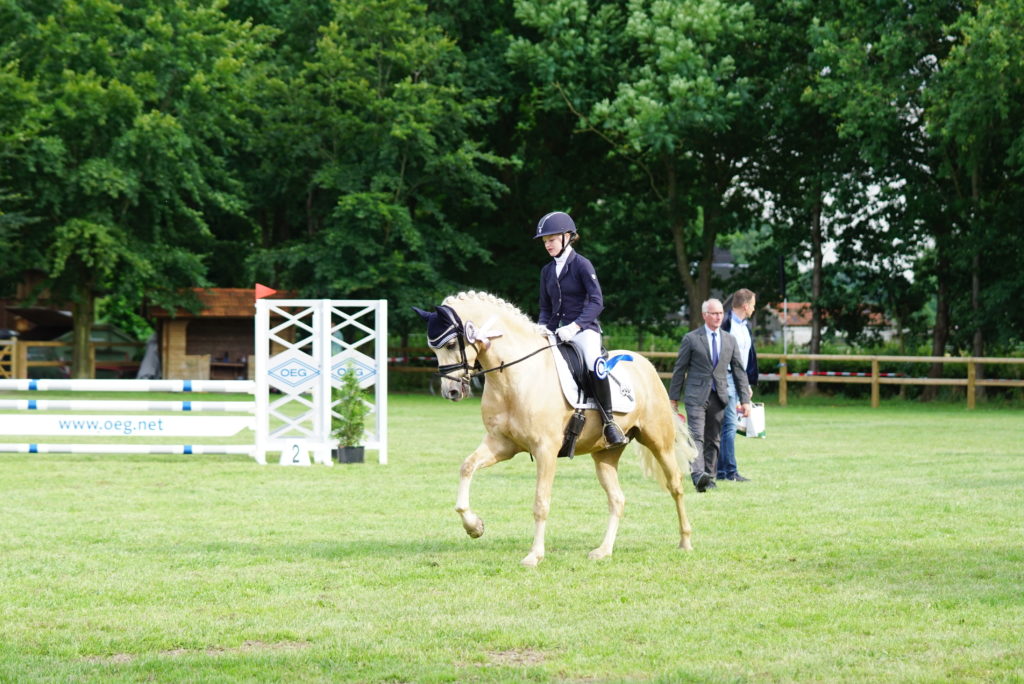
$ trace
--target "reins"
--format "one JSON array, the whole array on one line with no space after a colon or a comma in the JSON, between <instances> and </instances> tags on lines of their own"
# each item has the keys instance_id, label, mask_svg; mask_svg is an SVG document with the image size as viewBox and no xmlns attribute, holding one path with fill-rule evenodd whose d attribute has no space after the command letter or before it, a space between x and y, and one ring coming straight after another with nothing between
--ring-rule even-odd
<instances>
[{"instance_id":1,"label":"reins","mask_svg":"<svg viewBox=\"0 0 1024 684\"><path fill-rule=\"evenodd\" d=\"M460 382L467 383L475 377L498 371L500 372L509 367L522 362L545 350L552 348L561 343L557 341L535 350L522 357L508 363L503 362L498 366L487 369L480 368L479 358L472 369L469 365L465 350L465 341L473 344L474 340L467 339L467 328L471 323L464 325L457 313L450 307L442 305L437 308L438 313L446 318L451 326L444 331L448 336L438 339L436 343L432 340L427 341L433 348L439 348L445 338L449 340L453 331L458 342L461 361L457 363L440 366L434 376ZM450 374L456 371L463 371L465 375L456 377Z\"/></svg>"},{"instance_id":2,"label":"reins","mask_svg":"<svg viewBox=\"0 0 1024 684\"><path fill-rule=\"evenodd\" d=\"M471 369L469 365L469 360L466 356L466 342L473 344L478 341L472 323L463 324L462 319L453 307L442 304L437 307L437 313L450 325L438 331L435 337L428 339L427 343L434 349L439 349L446 341L450 341L453 336L459 341L459 354L461 358L459 364L447 364L437 367L436 377L466 383L476 377L497 371L501 372L506 369L561 343L557 341L551 343L509 362L502 361L500 366L487 369L481 368L479 357ZM450 375L460 370L466 375L456 376Z\"/></svg>"},{"instance_id":3,"label":"reins","mask_svg":"<svg viewBox=\"0 0 1024 684\"><path fill-rule=\"evenodd\" d=\"M441 378L449 379L455 381L469 381L476 377L497 371L501 372L506 368L522 362L537 354L560 344L560 342L556 342L539 348L520 358L510 362L503 362L498 366L487 369L479 368L479 360L475 369L469 367L465 361L460 364L451 364L439 369L434 375ZM466 376L456 377L449 374L451 369L463 370L467 373Z\"/></svg>"},{"instance_id":4,"label":"reins","mask_svg":"<svg viewBox=\"0 0 1024 684\"><path fill-rule=\"evenodd\" d=\"M478 376L497 371L502 371L506 368L526 360L535 355L545 350L554 347L561 342L556 342L540 348L520 358L507 363L503 362L498 366L488 369L483 369L470 373L469 378L471 379Z\"/></svg>"}]
</instances>

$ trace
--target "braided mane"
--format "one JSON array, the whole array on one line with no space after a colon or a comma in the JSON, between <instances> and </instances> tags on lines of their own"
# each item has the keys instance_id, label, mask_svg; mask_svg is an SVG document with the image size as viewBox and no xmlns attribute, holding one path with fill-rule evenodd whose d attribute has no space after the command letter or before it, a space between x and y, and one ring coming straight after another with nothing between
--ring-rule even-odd
<instances>
[{"instance_id":1,"label":"braided mane","mask_svg":"<svg viewBox=\"0 0 1024 684\"><path fill-rule=\"evenodd\" d=\"M539 334L547 334L548 330L533 321L515 305L501 298L486 292L470 291L465 291L446 297L442 304L454 307L459 301L474 301L501 308L511 316L517 319L533 331Z\"/></svg>"}]
</instances>

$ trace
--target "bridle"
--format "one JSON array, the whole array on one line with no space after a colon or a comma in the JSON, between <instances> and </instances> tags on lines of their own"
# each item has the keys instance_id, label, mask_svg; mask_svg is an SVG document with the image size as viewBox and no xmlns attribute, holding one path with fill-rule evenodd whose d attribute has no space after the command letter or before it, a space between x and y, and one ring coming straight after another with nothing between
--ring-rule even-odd
<instances>
[{"instance_id":1,"label":"bridle","mask_svg":"<svg viewBox=\"0 0 1024 684\"><path fill-rule=\"evenodd\" d=\"M438 365L437 376L455 381L467 381L473 377L472 370L481 367L478 360L472 369L468 363L465 348L466 329L456 311L447 305L441 305L436 308L437 313L445 319L449 324L439 341L428 340L428 344L435 350L446 347L452 335L457 339L459 348L460 362L452 364ZM462 370L464 374L458 377L453 377L451 373Z\"/></svg>"},{"instance_id":2,"label":"bridle","mask_svg":"<svg viewBox=\"0 0 1024 684\"><path fill-rule=\"evenodd\" d=\"M458 363L439 365L435 376L467 384L475 377L501 370L526 360L535 355L558 344L557 341L535 350L518 359L490 368L484 369L478 359L471 368L466 353L466 342L474 345L478 342L484 344L485 351L490 345L490 338L499 336L501 332L490 332L490 322L485 323L479 331L471 321L463 322L455 310L447 305L439 305L436 309L437 313L447 320L449 326L437 341L428 340L428 344L435 350L445 348L453 335L458 341L460 359ZM457 376L451 374L456 372L462 372Z\"/></svg>"}]
</instances>

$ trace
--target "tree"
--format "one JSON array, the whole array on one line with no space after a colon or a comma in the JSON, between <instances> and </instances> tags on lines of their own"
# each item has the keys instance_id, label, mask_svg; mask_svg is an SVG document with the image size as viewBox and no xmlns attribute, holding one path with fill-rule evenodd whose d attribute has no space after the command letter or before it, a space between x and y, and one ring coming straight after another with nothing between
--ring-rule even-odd
<instances>
[{"instance_id":1,"label":"tree","mask_svg":"<svg viewBox=\"0 0 1024 684\"><path fill-rule=\"evenodd\" d=\"M945 352L946 274L925 272L923 266L945 266L948 189L936 175L934 149L927 135L922 96L949 44L941 25L957 13L956 3L941 1L909 4L893 1L871 6L840 0L815 22L810 35L816 76L809 90L809 99L833 121L841 143L855 150L858 158L867 168L866 182L860 200L844 203L841 210L853 218L838 250L846 259L854 259L877 272L880 281L893 272L914 271L915 283L938 283L933 350L938 356ZM897 304L901 310L912 304L916 289L901 289L908 299ZM929 243L934 239L940 258L929 259ZM932 371L942 373L939 364Z\"/></svg>"},{"instance_id":2,"label":"tree","mask_svg":"<svg viewBox=\"0 0 1024 684\"><path fill-rule=\"evenodd\" d=\"M256 61L264 36L247 24L227 20L217 7L193 7L186 3L115 2L83 0L79 2L6 6L0 62L5 65L5 87L17 84L22 100L33 102L32 112L7 139L13 143L5 150L9 185L20 197L14 206L36 220L20 230L10 260L20 268L42 268L53 298L72 303L74 318L73 376L92 377L88 348L98 295L115 294L126 306L137 307L145 299L171 307L181 302L180 287L205 284L205 255L213 236L206 216L211 213L241 214L245 209L240 186L227 162L231 150L243 142L248 128L240 114L249 98L246 65Z\"/></svg>"},{"instance_id":3,"label":"tree","mask_svg":"<svg viewBox=\"0 0 1024 684\"><path fill-rule=\"evenodd\" d=\"M464 93L465 62L458 48L428 17L422 4L406 0L350 1L335 2L333 18L323 27L314 53L279 95L288 99L287 111L280 105L278 126L288 126L295 149L276 145L277 161L293 159L301 173L288 172L290 197L274 195L277 208L289 202L284 225L262 221L265 249L254 261L258 276L313 296L386 297L395 301L423 304L441 297L465 262L486 258L469 226L455 226L451 216L472 207L489 208L504 189L494 175L506 161L487 150L474 134L487 119L490 102Z\"/></svg>"},{"instance_id":4,"label":"tree","mask_svg":"<svg viewBox=\"0 0 1024 684\"><path fill-rule=\"evenodd\" d=\"M1024 8L1017 2L999 0L989 3L971 3L971 9L949 27L949 34L958 38L924 93L926 121L940 160L936 170L939 176L948 180L952 189L951 216L962 241L952 256L959 271L970 278L960 280L968 297L959 298L953 307L955 319L967 323L959 342L975 356L986 355L986 340L1001 344L1024 336L1024 319L1019 306L1024 290L1019 274L1019 265L1024 262L1024 242L1016 228L1024 203L1021 180L1024 175Z\"/></svg>"},{"instance_id":5,"label":"tree","mask_svg":"<svg viewBox=\"0 0 1024 684\"><path fill-rule=\"evenodd\" d=\"M844 221L842 208L850 204L863 187L863 169L852 146L842 144L833 121L814 101L811 87L816 76L811 39L821 5L758 3L759 35L764 55L757 84L764 110L771 113L766 119L764 144L759 147L743 179L757 189L763 212L773 229L772 236L763 246L764 263L774 264L781 254L784 265L792 254L811 264L807 277L795 280L795 284L802 285L811 306L811 333L809 352L820 353L828 300L834 283L826 275L825 244L841 235ZM806 391L816 391L816 383L805 384ZM811 371L817 370L816 362L812 362Z\"/></svg>"},{"instance_id":6,"label":"tree","mask_svg":"<svg viewBox=\"0 0 1024 684\"><path fill-rule=\"evenodd\" d=\"M815 85L819 104L836 118L842 137L856 143L892 198L883 220L875 222L874 248L904 254L918 281L931 283L936 291L932 354L943 355L949 343L981 355L986 335L1012 339L1019 322L1013 302L1020 292L1010 263L1020 263L1019 241L1004 229L1020 211L1019 177L1021 114L1021 9L1015 2L971 3L937 0L911 4L892 2L871 6L850 2L836 3L842 14L823 24L815 37L820 76ZM983 265L980 254L992 255L992 261ZM930 373L942 373L938 363Z\"/></svg>"},{"instance_id":7,"label":"tree","mask_svg":"<svg viewBox=\"0 0 1024 684\"><path fill-rule=\"evenodd\" d=\"M546 107L567 110L576 117L577 130L600 138L609 157L617 160L632 181L632 199L658 209L653 229L670 235L677 275L684 286L692 315L710 292L713 249L719 233L745 221L747 199L736 181L757 137L757 123L747 75L737 71L735 55L746 50L753 22L753 6L706 0L678 0L667 2L586 3L575 0L550 2L518 1L517 16L537 37L522 37L510 47L510 57L530 72L543 93ZM614 178L612 188L622 182Z\"/></svg>"},{"instance_id":8,"label":"tree","mask_svg":"<svg viewBox=\"0 0 1024 684\"><path fill-rule=\"evenodd\" d=\"M0 245L4 245L0 252L0 293L7 293L15 289L22 268L16 257L23 249L20 243L24 235L23 231L32 221L23 208L25 204L24 199L12 188L13 182L8 171L18 158L18 152L40 131L35 115L38 104L32 84L18 74L15 63L0 64Z\"/></svg>"}]
</instances>

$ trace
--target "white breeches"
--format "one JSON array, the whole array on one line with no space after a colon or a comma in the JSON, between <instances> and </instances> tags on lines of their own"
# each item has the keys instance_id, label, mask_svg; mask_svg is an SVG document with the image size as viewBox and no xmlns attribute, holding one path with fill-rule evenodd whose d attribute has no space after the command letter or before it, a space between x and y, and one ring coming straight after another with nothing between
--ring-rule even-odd
<instances>
[{"instance_id":1,"label":"white breeches","mask_svg":"<svg viewBox=\"0 0 1024 684\"><path fill-rule=\"evenodd\" d=\"M571 340L583 353L584 358L587 370L593 372L597 359L601 357L602 334L594 330L582 330L574 336Z\"/></svg>"}]
</instances>

